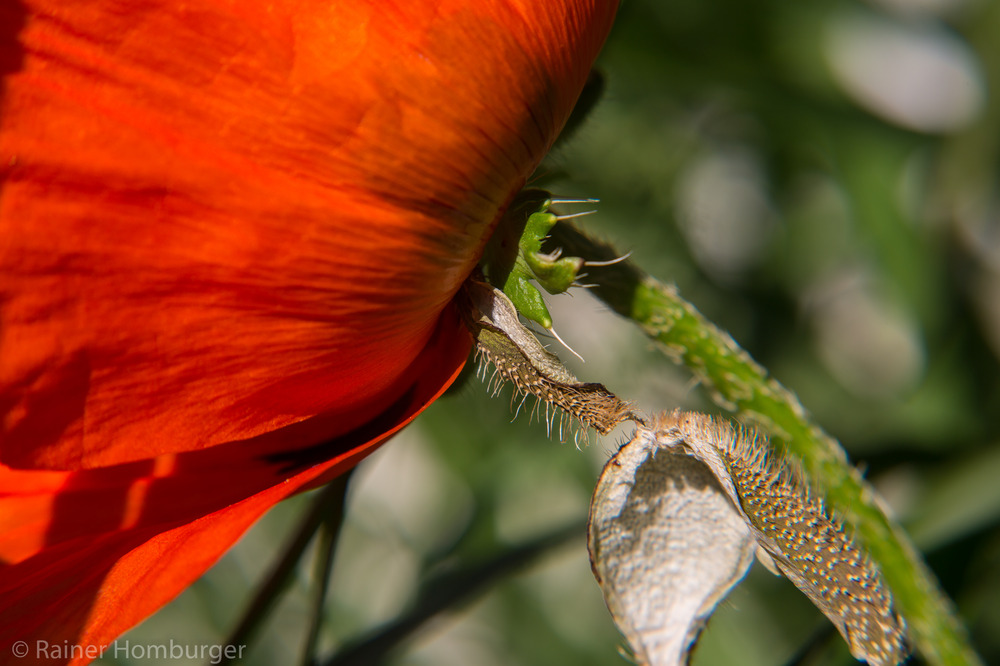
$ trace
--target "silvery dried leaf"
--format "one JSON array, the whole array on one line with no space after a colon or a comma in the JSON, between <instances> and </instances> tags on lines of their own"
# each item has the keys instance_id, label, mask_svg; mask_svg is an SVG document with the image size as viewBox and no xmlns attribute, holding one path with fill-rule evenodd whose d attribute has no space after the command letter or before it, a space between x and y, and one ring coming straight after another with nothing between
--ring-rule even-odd
<instances>
[{"instance_id":1,"label":"silvery dried leaf","mask_svg":"<svg viewBox=\"0 0 1000 666\"><path fill-rule=\"evenodd\" d=\"M748 572L757 544L744 520L734 510L726 494L707 466L690 456L674 454L660 447L652 437L637 437L619 451L602 474L592 501L588 540L593 568L615 622L627 639L639 664L660 666L684 664L700 632L715 607Z\"/></svg>"},{"instance_id":2,"label":"silvery dried leaf","mask_svg":"<svg viewBox=\"0 0 1000 666\"><path fill-rule=\"evenodd\" d=\"M763 437L704 415L677 411L657 417L650 427L640 426L635 435L605 467L591 506L590 545L592 565L614 619L630 643L641 665L668 666L685 663L699 631L715 606L746 573L754 553L772 572L785 574L835 624L856 658L877 666L895 666L906 658L905 625L893 608L892 599L875 565L797 479L773 458Z\"/></svg>"}]
</instances>

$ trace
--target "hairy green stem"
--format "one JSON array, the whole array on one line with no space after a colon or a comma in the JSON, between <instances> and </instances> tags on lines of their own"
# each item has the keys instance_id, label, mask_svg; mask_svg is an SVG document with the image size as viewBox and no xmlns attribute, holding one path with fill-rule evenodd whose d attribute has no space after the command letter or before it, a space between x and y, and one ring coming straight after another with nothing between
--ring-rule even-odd
<instances>
[{"instance_id":1,"label":"hairy green stem","mask_svg":"<svg viewBox=\"0 0 1000 666\"><path fill-rule=\"evenodd\" d=\"M982 664L972 649L950 602L904 531L884 514L872 488L849 462L840 444L814 423L796 397L776 381L726 334L708 321L671 286L657 281L628 261L601 268L593 293L618 313L636 322L668 355L687 366L704 385L718 404L758 423L769 434L771 443L792 462L800 466L807 480L863 544L879 566L894 596L898 608L908 623L911 643L930 665L960 666ZM592 261L608 261L621 255L613 247L590 239L570 224L559 222L551 231L552 242L566 253Z\"/></svg>"}]
</instances>

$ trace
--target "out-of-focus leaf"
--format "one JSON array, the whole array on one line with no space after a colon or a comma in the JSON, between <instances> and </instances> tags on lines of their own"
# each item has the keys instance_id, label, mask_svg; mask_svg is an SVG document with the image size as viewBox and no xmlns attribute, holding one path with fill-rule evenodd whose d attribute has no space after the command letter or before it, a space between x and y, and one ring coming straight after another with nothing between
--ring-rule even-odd
<instances>
[{"instance_id":1,"label":"out-of-focus leaf","mask_svg":"<svg viewBox=\"0 0 1000 666\"><path fill-rule=\"evenodd\" d=\"M996 483L1000 475L1000 445L990 450L968 458L946 470L931 486L924 495L915 513L917 518L909 529L916 543L924 550L930 550L952 542L968 534L991 524L1000 523L1000 484Z\"/></svg>"}]
</instances>

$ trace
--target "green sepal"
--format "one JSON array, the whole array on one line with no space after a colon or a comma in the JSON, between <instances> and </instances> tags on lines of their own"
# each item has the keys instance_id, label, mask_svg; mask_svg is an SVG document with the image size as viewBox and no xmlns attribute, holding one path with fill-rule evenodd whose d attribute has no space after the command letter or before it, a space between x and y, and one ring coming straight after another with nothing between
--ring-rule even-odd
<instances>
[{"instance_id":1,"label":"green sepal","mask_svg":"<svg viewBox=\"0 0 1000 666\"><path fill-rule=\"evenodd\" d=\"M541 244L557 221L558 217L546 210L532 214L529 218L520 242L521 256L535 280L551 294L565 293L575 281L585 261L579 257L561 257L557 254L541 253Z\"/></svg>"},{"instance_id":2,"label":"green sepal","mask_svg":"<svg viewBox=\"0 0 1000 666\"><path fill-rule=\"evenodd\" d=\"M488 246L484 258L484 269L490 283L504 292L521 315L547 329L552 328L552 319L539 290L531 281L535 281L551 294L564 293L574 283L585 261L578 257L560 257L558 253L542 253L542 244L559 218L548 211L552 203L549 193L542 190L529 189L521 192L512 203L503 217Z\"/></svg>"},{"instance_id":3,"label":"green sepal","mask_svg":"<svg viewBox=\"0 0 1000 666\"><path fill-rule=\"evenodd\" d=\"M541 294L529 281L530 276L518 266L511 273L507 280L501 288L504 294L511 300L519 314L537 323L546 329L552 329L552 319Z\"/></svg>"}]
</instances>

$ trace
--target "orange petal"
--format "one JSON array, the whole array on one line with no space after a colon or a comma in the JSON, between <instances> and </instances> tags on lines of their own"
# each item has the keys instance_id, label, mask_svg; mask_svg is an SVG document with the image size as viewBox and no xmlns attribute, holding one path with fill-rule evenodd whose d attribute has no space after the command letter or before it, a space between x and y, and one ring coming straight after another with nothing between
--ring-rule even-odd
<instances>
[{"instance_id":1,"label":"orange petal","mask_svg":"<svg viewBox=\"0 0 1000 666\"><path fill-rule=\"evenodd\" d=\"M107 646L121 633L163 605L202 574L262 513L282 499L350 467L411 420L454 378L441 375L443 369L458 366L468 353L467 335L453 326L441 326L425 356L432 360L407 372L405 397L387 408L378 423L327 442L310 451L288 452L281 437L270 434L246 441L105 468L70 472L13 470L0 465L0 562L0 645L0 655L9 655L15 641L27 641L33 651L41 640L50 645L91 646ZM308 422L288 426L302 429ZM275 486L275 478L288 478Z\"/></svg>"},{"instance_id":2,"label":"orange petal","mask_svg":"<svg viewBox=\"0 0 1000 666\"><path fill-rule=\"evenodd\" d=\"M4 32L19 28L16 41L0 45L4 76L0 127L0 460L11 467L68 470L111 465L250 439L323 413L328 437L343 435L373 420L406 389L399 380L424 350L442 310L474 265L501 210L544 155L567 116L610 25L615 3L604 0L535 2L520 0L301 1L209 0L203 2L26 0L23 17L5 2Z\"/></svg>"}]
</instances>

